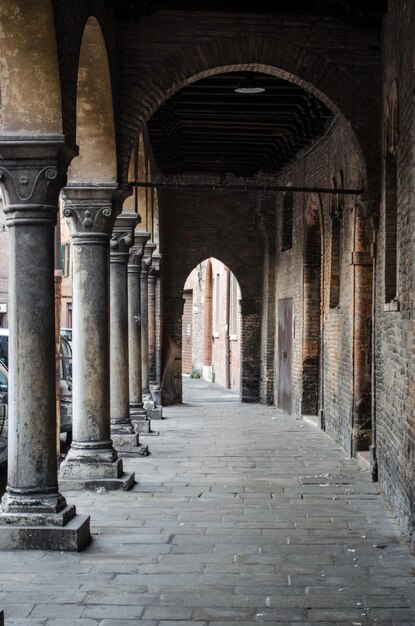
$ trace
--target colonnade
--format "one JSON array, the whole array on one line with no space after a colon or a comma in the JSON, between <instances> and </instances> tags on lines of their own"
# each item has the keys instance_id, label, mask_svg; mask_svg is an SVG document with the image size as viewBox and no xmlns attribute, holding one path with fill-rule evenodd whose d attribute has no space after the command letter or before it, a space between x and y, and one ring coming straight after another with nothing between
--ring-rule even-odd
<instances>
[{"instance_id":1,"label":"colonnade","mask_svg":"<svg viewBox=\"0 0 415 626\"><path fill-rule=\"evenodd\" d=\"M150 234L135 230L139 220L138 214L122 213L122 203L127 194L115 184L66 184L66 169L73 155L62 136L1 141L0 183L10 237L9 376L9 427L7 488L0 505L0 548L80 550L90 541L89 516L76 514L75 506L68 504L59 489L99 488L128 490L135 482L135 474L125 472L121 456L146 455L149 449L139 442L139 433L152 430L145 406L152 406L149 372L158 371L147 363L149 351L154 362L158 361L156 345L148 349L149 334L152 343L156 337L156 306L148 307L148 274L157 276L160 265L159 254L153 269L152 258L156 245L149 241ZM56 420L54 290L54 228L57 222L59 195L62 191L65 215L70 226L73 254L73 443L58 472L56 453ZM149 294L152 302L157 289L152 280Z\"/></svg>"}]
</instances>

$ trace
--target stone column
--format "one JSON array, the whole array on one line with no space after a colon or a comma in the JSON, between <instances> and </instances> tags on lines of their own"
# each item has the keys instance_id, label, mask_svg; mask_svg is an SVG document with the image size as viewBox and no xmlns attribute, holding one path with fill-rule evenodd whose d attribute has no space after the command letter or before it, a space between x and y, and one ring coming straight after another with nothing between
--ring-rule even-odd
<instances>
[{"instance_id":1,"label":"stone column","mask_svg":"<svg viewBox=\"0 0 415 626\"><path fill-rule=\"evenodd\" d=\"M68 488L96 488L102 486L108 489L129 489L134 483L134 474L124 474L121 460L113 447L110 435L109 392L109 301L108 293L109 240L114 221L113 202L115 187L111 185L94 186L82 185L65 187L63 198L65 202L64 214L68 219L72 238L73 264L73 440L71 448L60 469L61 484Z\"/></svg>"},{"instance_id":2,"label":"stone column","mask_svg":"<svg viewBox=\"0 0 415 626\"><path fill-rule=\"evenodd\" d=\"M122 213L116 219L110 244L110 400L111 436L115 447L122 456L148 455L148 446L139 445L139 435L134 429L130 418L129 397L128 321L127 267L130 254L130 249L134 242L134 229L138 221L138 216L134 214Z\"/></svg>"},{"instance_id":3,"label":"stone column","mask_svg":"<svg viewBox=\"0 0 415 626\"><path fill-rule=\"evenodd\" d=\"M154 405L149 386L149 347L148 324L148 284L149 270L151 265L152 255L157 245L152 242L148 242L145 246L141 270L141 324L142 368L142 396L145 409L153 409Z\"/></svg>"},{"instance_id":4,"label":"stone column","mask_svg":"<svg viewBox=\"0 0 415 626\"><path fill-rule=\"evenodd\" d=\"M157 318L157 289L159 281L158 278L160 267L161 255L154 252L148 277L148 332L149 354L149 386L154 406L148 409L151 411L150 417L153 419L161 419L162 415L160 383L160 375L157 379L157 371L160 371L160 343L157 331L159 326Z\"/></svg>"},{"instance_id":5,"label":"stone column","mask_svg":"<svg viewBox=\"0 0 415 626\"><path fill-rule=\"evenodd\" d=\"M136 432L147 433L151 432L151 424L143 405L142 396L142 368L141 345L141 286L140 281L142 260L144 252L144 247L150 236L147 232L140 231L135 233L134 245L131 249L128 267L128 322L129 344L129 384L130 406L130 417Z\"/></svg>"},{"instance_id":6,"label":"stone column","mask_svg":"<svg viewBox=\"0 0 415 626\"><path fill-rule=\"evenodd\" d=\"M0 549L36 549L79 550L90 542L89 517L75 514L75 507L67 505L65 499L58 490L56 448L55 331L54 256L54 230L57 220L59 191L66 178L66 166L73 154L65 155L66 150L63 137L0 140L0 182L10 236L9 313L9 404L8 479L6 491L0 507Z\"/></svg>"}]
</instances>

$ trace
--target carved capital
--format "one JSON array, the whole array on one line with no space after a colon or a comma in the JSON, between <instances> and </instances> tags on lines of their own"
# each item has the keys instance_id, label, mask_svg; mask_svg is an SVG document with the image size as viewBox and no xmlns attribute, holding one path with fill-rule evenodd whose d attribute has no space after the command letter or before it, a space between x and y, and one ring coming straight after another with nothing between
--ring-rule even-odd
<instances>
[{"instance_id":1,"label":"carved capital","mask_svg":"<svg viewBox=\"0 0 415 626\"><path fill-rule=\"evenodd\" d=\"M151 266L149 270L149 277L153 277L156 278L160 271L161 267L161 255L158 253L154 252L152 256L151 262Z\"/></svg>"},{"instance_id":2,"label":"carved capital","mask_svg":"<svg viewBox=\"0 0 415 626\"><path fill-rule=\"evenodd\" d=\"M62 193L64 204L63 214L67 219L72 237L84 237L91 235L109 236L112 231L115 219L115 212L113 208L113 197L117 187L112 185L96 187L90 186L74 186L67 186Z\"/></svg>"},{"instance_id":3,"label":"carved capital","mask_svg":"<svg viewBox=\"0 0 415 626\"><path fill-rule=\"evenodd\" d=\"M155 243L151 241L150 241L145 244L144 252L142 262L142 271L147 272L148 272L152 262L152 257L154 252L156 248L157 247Z\"/></svg>"},{"instance_id":4,"label":"carved capital","mask_svg":"<svg viewBox=\"0 0 415 626\"><path fill-rule=\"evenodd\" d=\"M75 153L66 146L63 137L47 137L14 139L0 136L0 185L5 206L4 209L9 226L24 223L46 223L55 224L60 190L66 181L66 172L68 163Z\"/></svg>"},{"instance_id":5,"label":"carved capital","mask_svg":"<svg viewBox=\"0 0 415 626\"><path fill-rule=\"evenodd\" d=\"M134 245L134 229L139 219L136 214L121 213L116 219L114 225L110 242L110 254L112 258L121 255L126 255L128 260L130 248Z\"/></svg>"},{"instance_id":6,"label":"carved capital","mask_svg":"<svg viewBox=\"0 0 415 626\"><path fill-rule=\"evenodd\" d=\"M134 239L134 244L132 247L130 252L129 265L132 266L141 268L142 259L144 252L145 246L147 242L150 237L150 233L143 231L135 232Z\"/></svg>"}]
</instances>

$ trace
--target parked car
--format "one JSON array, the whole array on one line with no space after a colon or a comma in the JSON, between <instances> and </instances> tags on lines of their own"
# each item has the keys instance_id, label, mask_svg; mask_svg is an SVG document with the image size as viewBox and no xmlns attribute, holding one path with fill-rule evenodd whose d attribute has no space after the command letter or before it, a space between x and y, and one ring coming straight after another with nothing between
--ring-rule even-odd
<instances>
[{"instance_id":1,"label":"parked car","mask_svg":"<svg viewBox=\"0 0 415 626\"><path fill-rule=\"evenodd\" d=\"M70 346L72 346L72 328L61 328L60 331L60 335L69 342Z\"/></svg>"},{"instance_id":2,"label":"parked car","mask_svg":"<svg viewBox=\"0 0 415 626\"><path fill-rule=\"evenodd\" d=\"M67 433L66 441L69 443L71 439L72 431L72 350L69 342L61 335L60 342L60 433Z\"/></svg>"},{"instance_id":3,"label":"parked car","mask_svg":"<svg viewBox=\"0 0 415 626\"><path fill-rule=\"evenodd\" d=\"M72 433L72 351L69 342L61 337L60 342L60 433L66 433L66 439L67 443L71 441ZM8 370L6 365L8 361L8 329L0 329L0 343L2 347L3 359L0 360L0 466L7 458L7 418L8 396Z\"/></svg>"},{"instance_id":4,"label":"parked car","mask_svg":"<svg viewBox=\"0 0 415 626\"><path fill-rule=\"evenodd\" d=\"M8 371L6 366L0 361L0 467L4 464L7 459L7 417L8 395Z\"/></svg>"},{"instance_id":5,"label":"parked car","mask_svg":"<svg viewBox=\"0 0 415 626\"><path fill-rule=\"evenodd\" d=\"M8 341L9 333L8 329L0 328L0 363L3 363L7 368L8 364Z\"/></svg>"}]
</instances>

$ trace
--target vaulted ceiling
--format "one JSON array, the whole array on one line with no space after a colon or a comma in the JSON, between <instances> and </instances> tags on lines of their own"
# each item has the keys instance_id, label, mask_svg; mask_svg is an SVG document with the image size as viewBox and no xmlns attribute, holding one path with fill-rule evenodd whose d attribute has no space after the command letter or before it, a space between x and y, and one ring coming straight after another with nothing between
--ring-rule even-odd
<instances>
[{"instance_id":1,"label":"vaulted ceiling","mask_svg":"<svg viewBox=\"0 0 415 626\"><path fill-rule=\"evenodd\" d=\"M264 74L234 72L215 75L191 84L178 92L161 106L148 123L150 139L158 167L166 174L181 174L187 172L206 172L220 174L232 173L238 176L252 176L259 173L275 173L292 161L299 152L312 144L323 135L333 119L333 114L323 103L306 91L292 83ZM235 88L263 88L261 93L237 93Z\"/></svg>"},{"instance_id":2,"label":"vaulted ceiling","mask_svg":"<svg viewBox=\"0 0 415 626\"><path fill-rule=\"evenodd\" d=\"M138 19L143 15L150 15L160 10L204 11L221 11L243 13L241 12L301 15L321 15L332 16L350 23L358 24L362 26L372 26L379 23L387 8L387 0L265 0L211 0L207 1L199 0L106 0L106 4L114 10L115 17L120 20L133 19Z\"/></svg>"}]
</instances>

